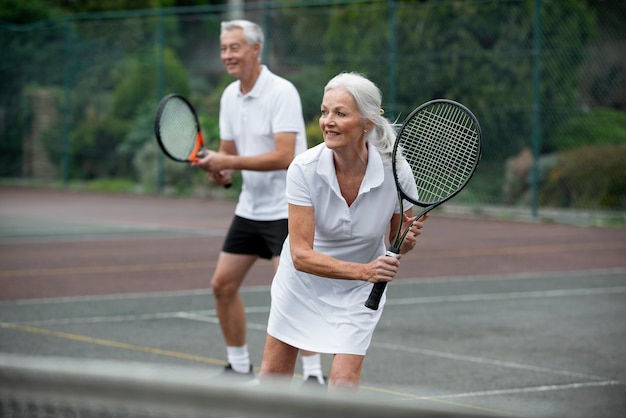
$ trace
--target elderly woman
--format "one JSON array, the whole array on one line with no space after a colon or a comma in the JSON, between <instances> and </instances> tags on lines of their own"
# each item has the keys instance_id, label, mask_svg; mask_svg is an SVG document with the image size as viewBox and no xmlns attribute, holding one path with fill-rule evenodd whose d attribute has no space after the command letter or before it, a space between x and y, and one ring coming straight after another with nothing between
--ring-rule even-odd
<instances>
[{"instance_id":1,"label":"elderly woman","mask_svg":"<svg viewBox=\"0 0 626 418\"><path fill-rule=\"evenodd\" d=\"M381 107L382 96L378 87L364 76L354 73L342 73L330 80L324 90L319 123L325 142L296 157L290 166L287 177L288 222L289 234L284 244L279 267L273 281L271 292L272 300L260 377L292 375L299 350L334 354L328 383L330 390L343 387L359 388L363 361L384 306L384 296L379 310L371 310L363 306L374 283L392 281L400 264L399 258L385 256L385 237L387 229L395 233L400 222L410 222L412 205L401 215L393 175L391 154L395 137L395 128L384 116ZM412 251L426 216L414 222L400 249L401 254ZM400 180L407 189L416 187L408 164L399 163Z\"/></svg>"}]
</instances>

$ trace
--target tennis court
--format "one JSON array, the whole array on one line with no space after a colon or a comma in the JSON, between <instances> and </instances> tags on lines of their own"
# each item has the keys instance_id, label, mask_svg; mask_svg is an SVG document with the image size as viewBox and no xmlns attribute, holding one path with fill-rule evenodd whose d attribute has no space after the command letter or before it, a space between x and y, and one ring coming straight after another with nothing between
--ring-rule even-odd
<instances>
[{"instance_id":1,"label":"tennis court","mask_svg":"<svg viewBox=\"0 0 626 418\"><path fill-rule=\"evenodd\" d=\"M450 406L474 414L534 417L622 417L626 406L626 229L616 228L586 228L569 225L450 217L433 213L414 253L404 257L398 278L389 286L388 303L365 362L362 394L392 404ZM0 193L0 352L10 354L118 360L189 366L219 373L224 363L225 352L208 285L235 203L205 199L110 195L47 190L1 188ZM259 262L248 278L243 293L248 315L248 342L255 367L260 364L269 304L270 262ZM328 372L330 358L324 356L324 366Z\"/></svg>"}]
</instances>

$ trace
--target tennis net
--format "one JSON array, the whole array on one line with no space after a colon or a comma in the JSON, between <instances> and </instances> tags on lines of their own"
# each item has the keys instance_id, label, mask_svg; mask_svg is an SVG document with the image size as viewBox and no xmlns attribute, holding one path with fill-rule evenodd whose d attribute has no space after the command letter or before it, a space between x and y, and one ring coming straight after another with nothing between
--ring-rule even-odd
<instances>
[{"instance_id":1,"label":"tennis net","mask_svg":"<svg viewBox=\"0 0 626 418\"><path fill-rule=\"evenodd\" d=\"M201 418L233 418L290 417L305 418L386 417L390 418L411 417L464 417L477 416L448 410L422 409L385 402L377 402L352 396L341 397L320 392L304 391L283 382L270 382L252 386L216 378L214 372L178 366L138 363L0 354L0 416L6 418L68 418L72 417L123 418Z\"/></svg>"}]
</instances>

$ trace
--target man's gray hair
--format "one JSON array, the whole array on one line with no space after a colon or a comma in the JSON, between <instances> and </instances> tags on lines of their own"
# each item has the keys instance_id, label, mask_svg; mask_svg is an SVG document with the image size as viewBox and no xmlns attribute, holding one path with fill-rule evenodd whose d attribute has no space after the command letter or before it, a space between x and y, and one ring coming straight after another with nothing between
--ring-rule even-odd
<instances>
[{"instance_id":1,"label":"man's gray hair","mask_svg":"<svg viewBox=\"0 0 626 418\"><path fill-rule=\"evenodd\" d=\"M243 34L249 46L253 46L255 44L259 44L260 48L259 55L259 62L261 59L264 40L264 35L262 30L260 26L253 22L246 20L231 20L229 21L223 21L221 24L221 33L237 28L241 28L243 30Z\"/></svg>"}]
</instances>

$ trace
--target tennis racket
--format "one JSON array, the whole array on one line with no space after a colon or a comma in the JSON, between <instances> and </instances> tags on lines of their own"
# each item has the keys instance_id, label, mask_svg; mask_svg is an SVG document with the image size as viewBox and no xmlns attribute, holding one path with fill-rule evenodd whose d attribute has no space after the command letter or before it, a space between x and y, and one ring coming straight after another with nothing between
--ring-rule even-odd
<instances>
[{"instance_id":1,"label":"tennis racket","mask_svg":"<svg viewBox=\"0 0 626 418\"><path fill-rule=\"evenodd\" d=\"M182 162L196 162L205 155L207 151L205 145L198 118L195 110L188 100L178 94L169 94L162 99L158 106L155 118L154 128L158 144L166 156L175 161ZM223 187L227 188L232 185L228 184Z\"/></svg>"},{"instance_id":2,"label":"tennis racket","mask_svg":"<svg viewBox=\"0 0 626 418\"><path fill-rule=\"evenodd\" d=\"M394 145L392 159L394 178L400 204L400 213L403 214L403 199L423 208L404 229L401 221L393 242L385 255L397 257L400 253L400 247L410 228L411 224L425 214L458 194L467 184L475 172L481 156L481 143L482 135L479 122L469 109L457 102L445 99L436 99L423 104L414 110L407 118L400 129ZM387 282L379 282L374 285L365 306L373 310L377 310ZM409 164L416 187L408 187L399 180L398 170L401 164Z\"/></svg>"}]
</instances>

